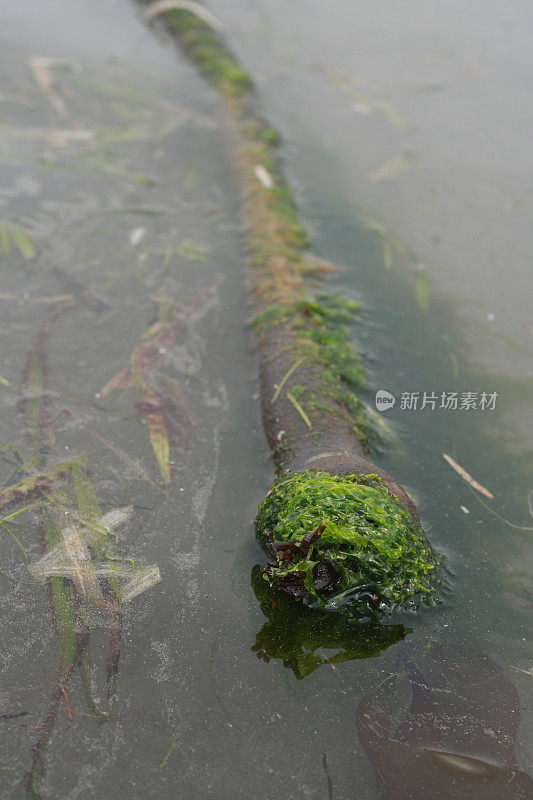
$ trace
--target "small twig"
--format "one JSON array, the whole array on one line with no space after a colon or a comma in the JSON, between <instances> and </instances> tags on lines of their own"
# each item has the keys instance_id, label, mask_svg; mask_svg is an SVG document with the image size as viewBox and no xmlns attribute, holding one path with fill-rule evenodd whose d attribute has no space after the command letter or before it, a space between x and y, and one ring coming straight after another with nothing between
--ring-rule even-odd
<instances>
[{"instance_id":1,"label":"small twig","mask_svg":"<svg viewBox=\"0 0 533 800\"><path fill-rule=\"evenodd\" d=\"M494 495L488 490L480 484L462 467L452 458L443 452L442 456L453 469L471 486L479 492L490 499L494 499Z\"/></svg>"},{"instance_id":2,"label":"small twig","mask_svg":"<svg viewBox=\"0 0 533 800\"><path fill-rule=\"evenodd\" d=\"M25 712L21 712L10 714L6 714L0 715L0 719L3 721L7 721L22 717L30 714L29 713L28 711L23 711Z\"/></svg>"},{"instance_id":3,"label":"small twig","mask_svg":"<svg viewBox=\"0 0 533 800\"><path fill-rule=\"evenodd\" d=\"M64 699L65 705L65 709L67 710L69 718L70 723L72 723L73 719L72 714L70 707L68 703L68 698L64 686L60 686L60 689Z\"/></svg>"},{"instance_id":4,"label":"small twig","mask_svg":"<svg viewBox=\"0 0 533 800\"><path fill-rule=\"evenodd\" d=\"M68 700L67 694L65 688L63 684L53 679L47 674L46 670L43 669L43 673L48 680L53 684L57 686L59 690L63 697L65 705L65 710L67 711L69 718L69 726L73 722L72 711L69 705Z\"/></svg>"}]
</instances>

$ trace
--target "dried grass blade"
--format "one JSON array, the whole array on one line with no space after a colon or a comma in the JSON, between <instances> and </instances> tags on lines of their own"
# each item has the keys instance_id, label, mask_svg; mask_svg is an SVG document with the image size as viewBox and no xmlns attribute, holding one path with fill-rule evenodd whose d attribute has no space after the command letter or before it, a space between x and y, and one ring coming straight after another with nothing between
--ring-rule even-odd
<instances>
[{"instance_id":1,"label":"dried grass blade","mask_svg":"<svg viewBox=\"0 0 533 800\"><path fill-rule=\"evenodd\" d=\"M47 473L41 472L37 472L25 478L23 481L4 488L0 493L0 508L4 507L15 500L19 500L33 492L44 488L57 478L62 476L71 471L74 465L83 466L87 461L87 455L82 455L75 458L57 465L51 469Z\"/></svg>"},{"instance_id":2,"label":"dried grass blade","mask_svg":"<svg viewBox=\"0 0 533 800\"><path fill-rule=\"evenodd\" d=\"M312 431L312 424L307 414L301 405L298 401L289 390L286 394L287 399L288 399L302 418L307 427Z\"/></svg>"},{"instance_id":3,"label":"dried grass blade","mask_svg":"<svg viewBox=\"0 0 533 800\"><path fill-rule=\"evenodd\" d=\"M99 393L100 399L104 398L113 392L115 389L126 388L126 384L131 385L131 380L129 376L129 367L125 367L113 376L104 386Z\"/></svg>"},{"instance_id":4,"label":"dried grass blade","mask_svg":"<svg viewBox=\"0 0 533 800\"><path fill-rule=\"evenodd\" d=\"M87 471L81 468L77 465L73 465L71 472L78 507L81 517L93 523L98 523L101 518L101 512L98 499L93 481Z\"/></svg>"},{"instance_id":5,"label":"dried grass blade","mask_svg":"<svg viewBox=\"0 0 533 800\"><path fill-rule=\"evenodd\" d=\"M275 403L278 397L284 386L288 380L305 359L306 358L302 357L291 366L282 379L275 392L272 398L272 403Z\"/></svg>"},{"instance_id":6,"label":"dried grass blade","mask_svg":"<svg viewBox=\"0 0 533 800\"><path fill-rule=\"evenodd\" d=\"M157 566L148 566L143 568L138 568L127 583L121 588L121 602L124 603L128 602L157 583L161 581L161 575Z\"/></svg>"},{"instance_id":7,"label":"dried grass blade","mask_svg":"<svg viewBox=\"0 0 533 800\"><path fill-rule=\"evenodd\" d=\"M69 527L62 532L62 542L65 554L69 564L72 578L80 595L83 599L100 608L107 608L107 604L104 598L100 584L87 543L87 537L83 529L74 527Z\"/></svg>"},{"instance_id":8,"label":"dried grass blade","mask_svg":"<svg viewBox=\"0 0 533 800\"><path fill-rule=\"evenodd\" d=\"M146 423L152 447L158 463L163 481L167 484L170 483L170 447L168 430L164 413L161 408L157 395L152 392L146 392L141 402L136 403L136 408L142 415Z\"/></svg>"},{"instance_id":9,"label":"dried grass blade","mask_svg":"<svg viewBox=\"0 0 533 800\"><path fill-rule=\"evenodd\" d=\"M22 257L27 260L34 258L37 252L34 244L30 237L23 231L17 227L13 226L10 231L12 241Z\"/></svg>"},{"instance_id":10,"label":"dried grass blade","mask_svg":"<svg viewBox=\"0 0 533 800\"><path fill-rule=\"evenodd\" d=\"M48 97L60 119L67 123L71 122L70 115L64 101L53 85L53 79L51 71L54 61L50 58L34 56L29 58L29 64L36 82L43 91Z\"/></svg>"}]
</instances>

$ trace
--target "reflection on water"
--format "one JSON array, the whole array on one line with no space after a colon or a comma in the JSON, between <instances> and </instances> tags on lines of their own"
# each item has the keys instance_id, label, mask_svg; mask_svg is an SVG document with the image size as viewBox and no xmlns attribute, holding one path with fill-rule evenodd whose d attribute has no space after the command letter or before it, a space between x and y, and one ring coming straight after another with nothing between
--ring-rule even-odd
<instances>
[{"instance_id":1,"label":"reflection on water","mask_svg":"<svg viewBox=\"0 0 533 800\"><path fill-rule=\"evenodd\" d=\"M471 655L457 647L434 646L420 660L406 653L398 659L398 672L360 702L355 713L360 740L390 800L409 800L473 798L487 800L525 800L533 797L533 779L518 769L514 750L520 721L520 706L518 692L501 667L486 655L479 653Z\"/></svg>"},{"instance_id":2,"label":"reflection on water","mask_svg":"<svg viewBox=\"0 0 533 800\"><path fill-rule=\"evenodd\" d=\"M266 662L275 659L282 660L283 665L292 670L296 678L302 679L308 676L323 664L332 664L377 656L385 649L402 640L411 630L400 624L384 625L377 622L360 622L351 620L342 613L322 612L309 608L281 591L271 589L257 564L252 571L252 586L267 620L257 634L252 650Z\"/></svg>"}]
</instances>

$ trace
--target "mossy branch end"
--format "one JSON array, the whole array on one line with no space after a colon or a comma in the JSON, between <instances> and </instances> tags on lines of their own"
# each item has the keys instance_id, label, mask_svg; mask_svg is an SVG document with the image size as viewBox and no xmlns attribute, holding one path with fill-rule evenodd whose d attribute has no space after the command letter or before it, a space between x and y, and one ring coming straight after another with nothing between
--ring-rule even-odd
<instances>
[{"instance_id":1,"label":"mossy branch end","mask_svg":"<svg viewBox=\"0 0 533 800\"><path fill-rule=\"evenodd\" d=\"M280 154L280 135L265 121L252 79L236 59L217 26L213 27L200 15L176 2L175 7L164 6L156 13L179 46L222 97L229 112L236 169L241 185L250 259L249 283L255 312L254 329L259 360L263 425L280 478L259 508L256 524L257 537L274 560L263 569L266 580L313 607L379 612L433 598L437 561L423 532L413 502L394 479L368 459L367 452L376 426L358 395L365 382L365 371L351 343L356 305L339 296L324 293L322 277L336 268L313 257L309 250L311 238L300 222L294 197L286 179Z\"/></svg>"},{"instance_id":2,"label":"mossy branch end","mask_svg":"<svg viewBox=\"0 0 533 800\"><path fill-rule=\"evenodd\" d=\"M257 537L272 559L262 566L263 578L295 597L304 599L308 606L328 610L349 610L358 616L383 614L396 608L414 606L421 601L429 603L434 599L437 574L437 561L423 531L393 494L389 492L377 475L358 475L334 476L322 471L291 472L277 481L260 507L255 523Z\"/></svg>"}]
</instances>

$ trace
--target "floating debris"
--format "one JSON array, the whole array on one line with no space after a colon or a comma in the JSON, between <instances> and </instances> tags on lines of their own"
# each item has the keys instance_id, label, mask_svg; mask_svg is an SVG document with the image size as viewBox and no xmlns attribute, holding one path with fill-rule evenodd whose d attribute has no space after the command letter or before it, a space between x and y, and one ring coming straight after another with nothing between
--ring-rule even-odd
<instances>
[{"instance_id":1,"label":"floating debris","mask_svg":"<svg viewBox=\"0 0 533 800\"><path fill-rule=\"evenodd\" d=\"M132 247L137 246L141 242L144 237L146 233L146 228L142 227L137 227L132 230L129 237L129 242Z\"/></svg>"},{"instance_id":2,"label":"floating debris","mask_svg":"<svg viewBox=\"0 0 533 800\"><path fill-rule=\"evenodd\" d=\"M376 99L370 93L361 90L360 85L368 86L367 81L360 77L337 69L327 65L317 64L316 67L331 84L351 97L353 101L352 109L363 116L379 116L398 130L407 131L413 129L410 121L400 110L389 104Z\"/></svg>"},{"instance_id":3,"label":"floating debris","mask_svg":"<svg viewBox=\"0 0 533 800\"><path fill-rule=\"evenodd\" d=\"M132 511L132 506L114 509L101 517L96 530L90 525L68 526L61 533L61 540L47 553L29 566L28 570L36 580L43 582L53 577L60 577L72 580L81 599L95 607L109 609L109 600L104 594L100 580L103 576L117 581L120 603L126 603L161 580L159 569L154 565L146 566L136 565L132 559L116 559L106 562L100 562L95 559L95 549L102 535L101 531L111 533L130 518Z\"/></svg>"},{"instance_id":4,"label":"floating debris","mask_svg":"<svg viewBox=\"0 0 533 800\"><path fill-rule=\"evenodd\" d=\"M490 499L494 499L494 495L488 490L480 484L462 467L452 458L443 452L442 456L453 469L471 486L482 494Z\"/></svg>"},{"instance_id":5,"label":"floating debris","mask_svg":"<svg viewBox=\"0 0 533 800\"><path fill-rule=\"evenodd\" d=\"M154 391L148 390L144 392L142 400L135 404L136 410L141 414L145 421L147 426L152 447L158 463L164 483L170 483L170 439L161 397Z\"/></svg>"},{"instance_id":6,"label":"floating debris","mask_svg":"<svg viewBox=\"0 0 533 800\"><path fill-rule=\"evenodd\" d=\"M511 664L511 668L517 671L527 675L532 678L533 678L533 666L528 669L524 669L516 667L512 665Z\"/></svg>"},{"instance_id":7,"label":"floating debris","mask_svg":"<svg viewBox=\"0 0 533 800\"><path fill-rule=\"evenodd\" d=\"M259 181L265 189L272 189L274 185L273 180L266 168L261 165L256 165L254 168L254 172Z\"/></svg>"},{"instance_id":8,"label":"floating debris","mask_svg":"<svg viewBox=\"0 0 533 800\"><path fill-rule=\"evenodd\" d=\"M54 79L51 71L53 67L64 63L51 58L36 56L31 56L28 61L31 70L38 85L48 97L60 119L65 122L71 123L71 116L63 99L54 85Z\"/></svg>"},{"instance_id":9,"label":"floating debris","mask_svg":"<svg viewBox=\"0 0 533 800\"><path fill-rule=\"evenodd\" d=\"M184 240L178 250L178 254L187 260L193 262L203 262L208 261L211 257L211 252L201 245L198 244L189 240Z\"/></svg>"},{"instance_id":10,"label":"floating debris","mask_svg":"<svg viewBox=\"0 0 533 800\"><path fill-rule=\"evenodd\" d=\"M366 175L368 181L374 183L379 183L391 180L415 166L419 166L420 162L417 156L413 153L409 151L405 151L396 154L385 161L377 170Z\"/></svg>"},{"instance_id":11,"label":"floating debris","mask_svg":"<svg viewBox=\"0 0 533 800\"><path fill-rule=\"evenodd\" d=\"M0 292L0 299L13 300L23 303L36 304L49 304L69 301L74 299L74 295L70 294L64 294L52 296L38 297L30 298L32 297L21 297L13 294Z\"/></svg>"}]
</instances>

